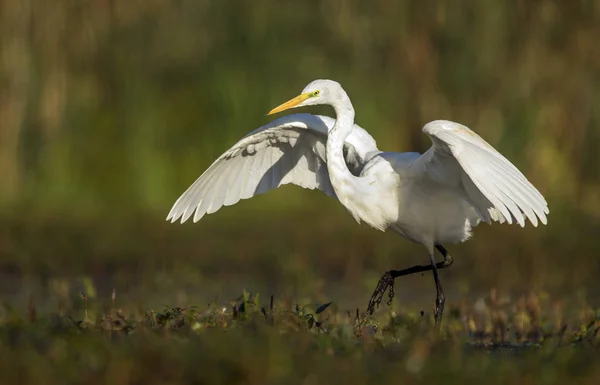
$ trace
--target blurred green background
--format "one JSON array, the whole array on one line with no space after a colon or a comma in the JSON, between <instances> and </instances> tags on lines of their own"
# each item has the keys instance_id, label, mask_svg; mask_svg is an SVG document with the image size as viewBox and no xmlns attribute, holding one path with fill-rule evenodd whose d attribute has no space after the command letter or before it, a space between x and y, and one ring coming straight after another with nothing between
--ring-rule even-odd
<instances>
[{"instance_id":1,"label":"blurred green background","mask_svg":"<svg viewBox=\"0 0 600 385\"><path fill-rule=\"evenodd\" d=\"M243 289L276 295L334 301L343 307L364 306L383 271L426 262L426 250L397 236L358 225L337 202L321 193L288 186L221 210L196 224L168 224L164 219L175 200L215 158L247 132L272 120L265 112L298 93L311 79L330 78L342 83L357 109L357 121L388 151L426 151L431 141L419 130L432 119L452 119L471 127L511 160L547 198L550 209L549 224L540 228L482 224L468 244L446 246L457 262L441 274L450 306L463 298L485 297L491 289L516 297L530 291L543 292L576 305L585 300L598 304L600 189L600 7L598 1L428 1L351 0L282 2L174 0L121 1L103 0L70 1L3 0L0 4L0 275L0 293L9 298L68 296L83 290L106 299L115 287L120 298L133 298L147 304L214 300L227 301ZM408 306L412 301L429 313L435 292L431 278L418 276L398 282L396 306ZM333 115L326 107L305 110Z\"/></svg>"}]
</instances>

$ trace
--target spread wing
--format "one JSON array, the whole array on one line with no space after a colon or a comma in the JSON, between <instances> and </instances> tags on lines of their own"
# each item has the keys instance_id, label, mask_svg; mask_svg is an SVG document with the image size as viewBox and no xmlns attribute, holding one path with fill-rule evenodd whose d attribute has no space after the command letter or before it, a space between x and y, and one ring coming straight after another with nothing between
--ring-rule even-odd
<instances>
[{"instance_id":1,"label":"spread wing","mask_svg":"<svg viewBox=\"0 0 600 385\"><path fill-rule=\"evenodd\" d=\"M536 227L539 221L546 225L549 211L547 203L541 194L514 165L478 135L465 126L450 121L436 120L425 125L422 130L431 137L433 144L431 148L415 161L423 166L432 178L445 181L462 187L481 218L488 223L492 220L511 224L515 221L524 227L526 218Z\"/></svg>"},{"instance_id":2,"label":"spread wing","mask_svg":"<svg viewBox=\"0 0 600 385\"><path fill-rule=\"evenodd\" d=\"M326 165L326 146L327 134L336 121L329 117L307 114L294 114L282 117L251 132L220 156L177 200L168 215L167 220L174 222L181 218L182 223L186 221L194 214L193 221L197 222L206 214L214 213L224 205L228 206L286 184L294 184L307 189L318 189L331 196L335 196ZM346 141L344 148L345 157L350 171L358 175L366 159L377 152L375 140L364 130L355 124L353 131Z\"/></svg>"}]
</instances>

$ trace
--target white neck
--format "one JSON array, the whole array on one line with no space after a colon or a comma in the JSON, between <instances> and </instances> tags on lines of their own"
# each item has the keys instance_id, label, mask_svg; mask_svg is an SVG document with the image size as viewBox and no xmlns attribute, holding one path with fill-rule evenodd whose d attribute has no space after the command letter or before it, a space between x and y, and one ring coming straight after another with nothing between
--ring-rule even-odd
<instances>
[{"instance_id":1,"label":"white neck","mask_svg":"<svg viewBox=\"0 0 600 385\"><path fill-rule=\"evenodd\" d=\"M351 197L356 194L356 190L357 178L349 171L343 155L343 148L345 140L351 133L354 123L354 109L350 100L345 92L341 91L342 93L339 100L331 104L336 113L336 123L329 133L326 146L327 150L327 167L332 185L341 203L348 207Z\"/></svg>"},{"instance_id":2,"label":"white neck","mask_svg":"<svg viewBox=\"0 0 600 385\"><path fill-rule=\"evenodd\" d=\"M375 228L383 231L389 222L387 216L380 210L378 205L372 203L376 194L373 176L366 176L356 177L349 170L343 155L343 148L346 138L351 134L354 124L354 110L346 93L342 91L342 96L332 104L337 116L335 125L329 132L326 146L327 166L331 183L338 199L360 224L361 220Z\"/></svg>"}]
</instances>

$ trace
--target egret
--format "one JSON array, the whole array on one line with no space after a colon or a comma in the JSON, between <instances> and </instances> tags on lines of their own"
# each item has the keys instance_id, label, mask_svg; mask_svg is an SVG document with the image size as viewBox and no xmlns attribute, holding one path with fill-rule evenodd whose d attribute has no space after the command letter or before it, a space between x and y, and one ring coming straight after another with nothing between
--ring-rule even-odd
<instances>
[{"instance_id":1,"label":"egret","mask_svg":"<svg viewBox=\"0 0 600 385\"><path fill-rule=\"evenodd\" d=\"M398 277L419 272L432 271L436 287L434 314L435 327L439 328L444 308L445 298L437 270L451 266L454 261L442 244L463 242L470 238L472 229L481 222L517 223L523 227L527 219L534 226L547 223L548 205L543 196L514 165L477 134L465 126L451 121L437 120L425 124L422 131L430 136L433 144L425 153L397 153L380 151L372 137L354 122L355 111L347 94L338 82L330 80L315 80L307 85L300 95L271 110L269 115L293 108L323 104L333 107L337 118L308 114L294 114L282 117L249 133L218 158L177 200L167 216L167 220L186 222L193 214L193 223L221 208L286 184L293 184L310 189L316 188L337 199L359 223L363 222L380 231L390 230L427 248L429 263L401 270L389 270L382 276L368 304L367 313L371 315L389 288L389 305L394 295L394 280ZM443 260L436 263L434 249L441 253Z\"/></svg>"}]
</instances>

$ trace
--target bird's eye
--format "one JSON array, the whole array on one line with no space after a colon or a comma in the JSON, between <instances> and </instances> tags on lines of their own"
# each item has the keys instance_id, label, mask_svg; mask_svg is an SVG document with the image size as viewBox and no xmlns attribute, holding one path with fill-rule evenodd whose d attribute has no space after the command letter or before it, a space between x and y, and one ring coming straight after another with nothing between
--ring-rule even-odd
<instances>
[{"instance_id":1,"label":"bird's eye","mask_svg":"<svg viewBox=\"0 0 600 385\"><path fill-rule=\"evenodd\" d=\"M312 95L313 96L317 96L321 93L319 92L321 91L317 90L313 92Z\"/></svg>"}]
</instances>

